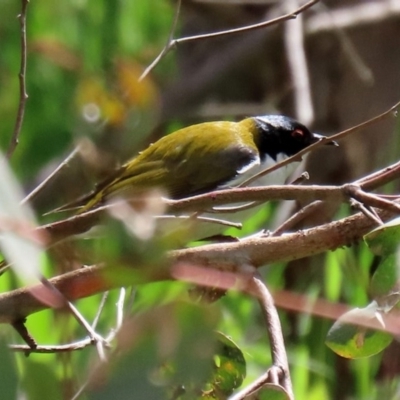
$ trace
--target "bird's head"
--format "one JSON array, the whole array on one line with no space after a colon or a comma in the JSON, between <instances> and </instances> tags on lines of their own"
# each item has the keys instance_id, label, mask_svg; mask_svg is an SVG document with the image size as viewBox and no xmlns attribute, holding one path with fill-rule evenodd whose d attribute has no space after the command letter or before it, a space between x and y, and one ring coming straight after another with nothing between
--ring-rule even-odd
<instances>
[{"instance_id":1,"label":"bird's head","mask_svg":"<svg viewBox=\"0 0 400 400\"><path fill-rule=\"evenodd\" d=\"M286 116L276 115L263 116L253 117L258 130L256 140L261 156L270 155L275 161L280 153L289 157L296 154L307 147L325 137L311 132L307 127L295 120ZM329 141L325 144L332 145L338 145L333 141Z\"/></svg>"}]
</instances>

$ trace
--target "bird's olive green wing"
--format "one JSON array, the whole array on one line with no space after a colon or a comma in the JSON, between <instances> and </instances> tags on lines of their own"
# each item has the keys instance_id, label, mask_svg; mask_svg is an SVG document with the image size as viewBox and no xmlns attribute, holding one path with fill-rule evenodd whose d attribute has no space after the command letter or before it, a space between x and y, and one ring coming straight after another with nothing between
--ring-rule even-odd
<instances>
[{"instance_id":1,"label":"bird's olive green wing","mask_svg":"<svg viewBox=\"0 0 400 400\"><path fill-rule=\"evenodd\" d=\"M242 170L248 165L259 161L259 155L250 132L239 132L239 124L230 122L214 122L201 124L182 129L161 139L146 149L135 158L124 165L122 174L102 190L105 196L129 188L138 188L161 187L166 189L172 198L180 198L212 190L234 178Z\"/></svg>"},{"instance_id":2,"label":"bird's olive green wing","mask_svg":"<svg viewBox=\"0 0 400 400\"><path fill-rule=\"evenodd\" d=\"M84 204L80 212L88 210L102 203L114 195L128 196L150 188L156 187L165 188L171 198L181 198L203 193L215 189L231 180L251 166L260 163L259 154L251 130L254 126L249 119L240 123L226 122L216 122L199 124L182 129L164 137L147 148L136 157L125 164L110 177L98 185L93 192L82 198L80 204Z\"/></svg>"}]
</instances>

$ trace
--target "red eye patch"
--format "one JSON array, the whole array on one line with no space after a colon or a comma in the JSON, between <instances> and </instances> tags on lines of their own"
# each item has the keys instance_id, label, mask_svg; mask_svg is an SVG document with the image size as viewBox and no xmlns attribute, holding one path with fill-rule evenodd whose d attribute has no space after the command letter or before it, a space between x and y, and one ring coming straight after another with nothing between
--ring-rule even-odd
<instances>
[{"instance_id":1,"label":"red eye patch","mask_svg":"<svg viewBox=\"0 0 400 400\"><path fill-rule=\"evenodd\" d=\"M296 129L291 132L291 136L294 138L303 138L304 136L304 131L300 129Z\"/></svg>"}]
</instances>

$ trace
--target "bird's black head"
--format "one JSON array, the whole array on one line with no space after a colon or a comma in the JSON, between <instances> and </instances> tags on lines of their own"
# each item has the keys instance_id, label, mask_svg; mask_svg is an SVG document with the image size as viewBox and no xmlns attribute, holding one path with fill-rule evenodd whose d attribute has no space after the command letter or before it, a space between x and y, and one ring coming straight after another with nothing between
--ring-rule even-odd
<instances>
[{"instance_id":1,"label":"bird's black head","mask_svg":"<svg viewBox=\"0 0 400 400\"><path fill-rule=\"evenodd\" d=\"M310 132L308 128L291 118L279 115L269 115L265 116L253 117L259 131L258 137L256 140L261 156L268 155L276 160L279 154L283 154L289 157L299 152L324 137L323 136ZM327 142L327 144L332 144L336 145L336 142Z\"/></svg>"}]
</instances>

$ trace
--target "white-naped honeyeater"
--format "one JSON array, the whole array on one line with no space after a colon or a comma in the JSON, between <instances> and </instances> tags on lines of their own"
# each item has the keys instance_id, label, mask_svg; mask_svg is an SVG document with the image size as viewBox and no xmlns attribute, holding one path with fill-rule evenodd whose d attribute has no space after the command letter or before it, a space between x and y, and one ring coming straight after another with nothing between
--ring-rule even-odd
<instances>
[{"instance_id":1,"label":"white-naped honeyeater","mask_svg":"<svg viewBox=\"0 0 400 400\"><path fill-rule=\"evenodd\" d=\"M302 124L288 117L279 115L267 115L247 118L237 122L220 121L200 123L183 128L165 136L149 146L113 173L109 178L98 184L92 192L65 207L79 207L78 214L103 205L112 198L131 197L136 193L142 193L149 189L159 187L172 199L179 199L220 189L236 186L251 176L275 163L295 154L324 137L312 132ZM274 184L283 184L294 169L292 164L254 181L251 186L260 186ZM332 140L325 143L336 145ZM229 219L225 213L222 219Z\"/></svg>"}]
</instances>

